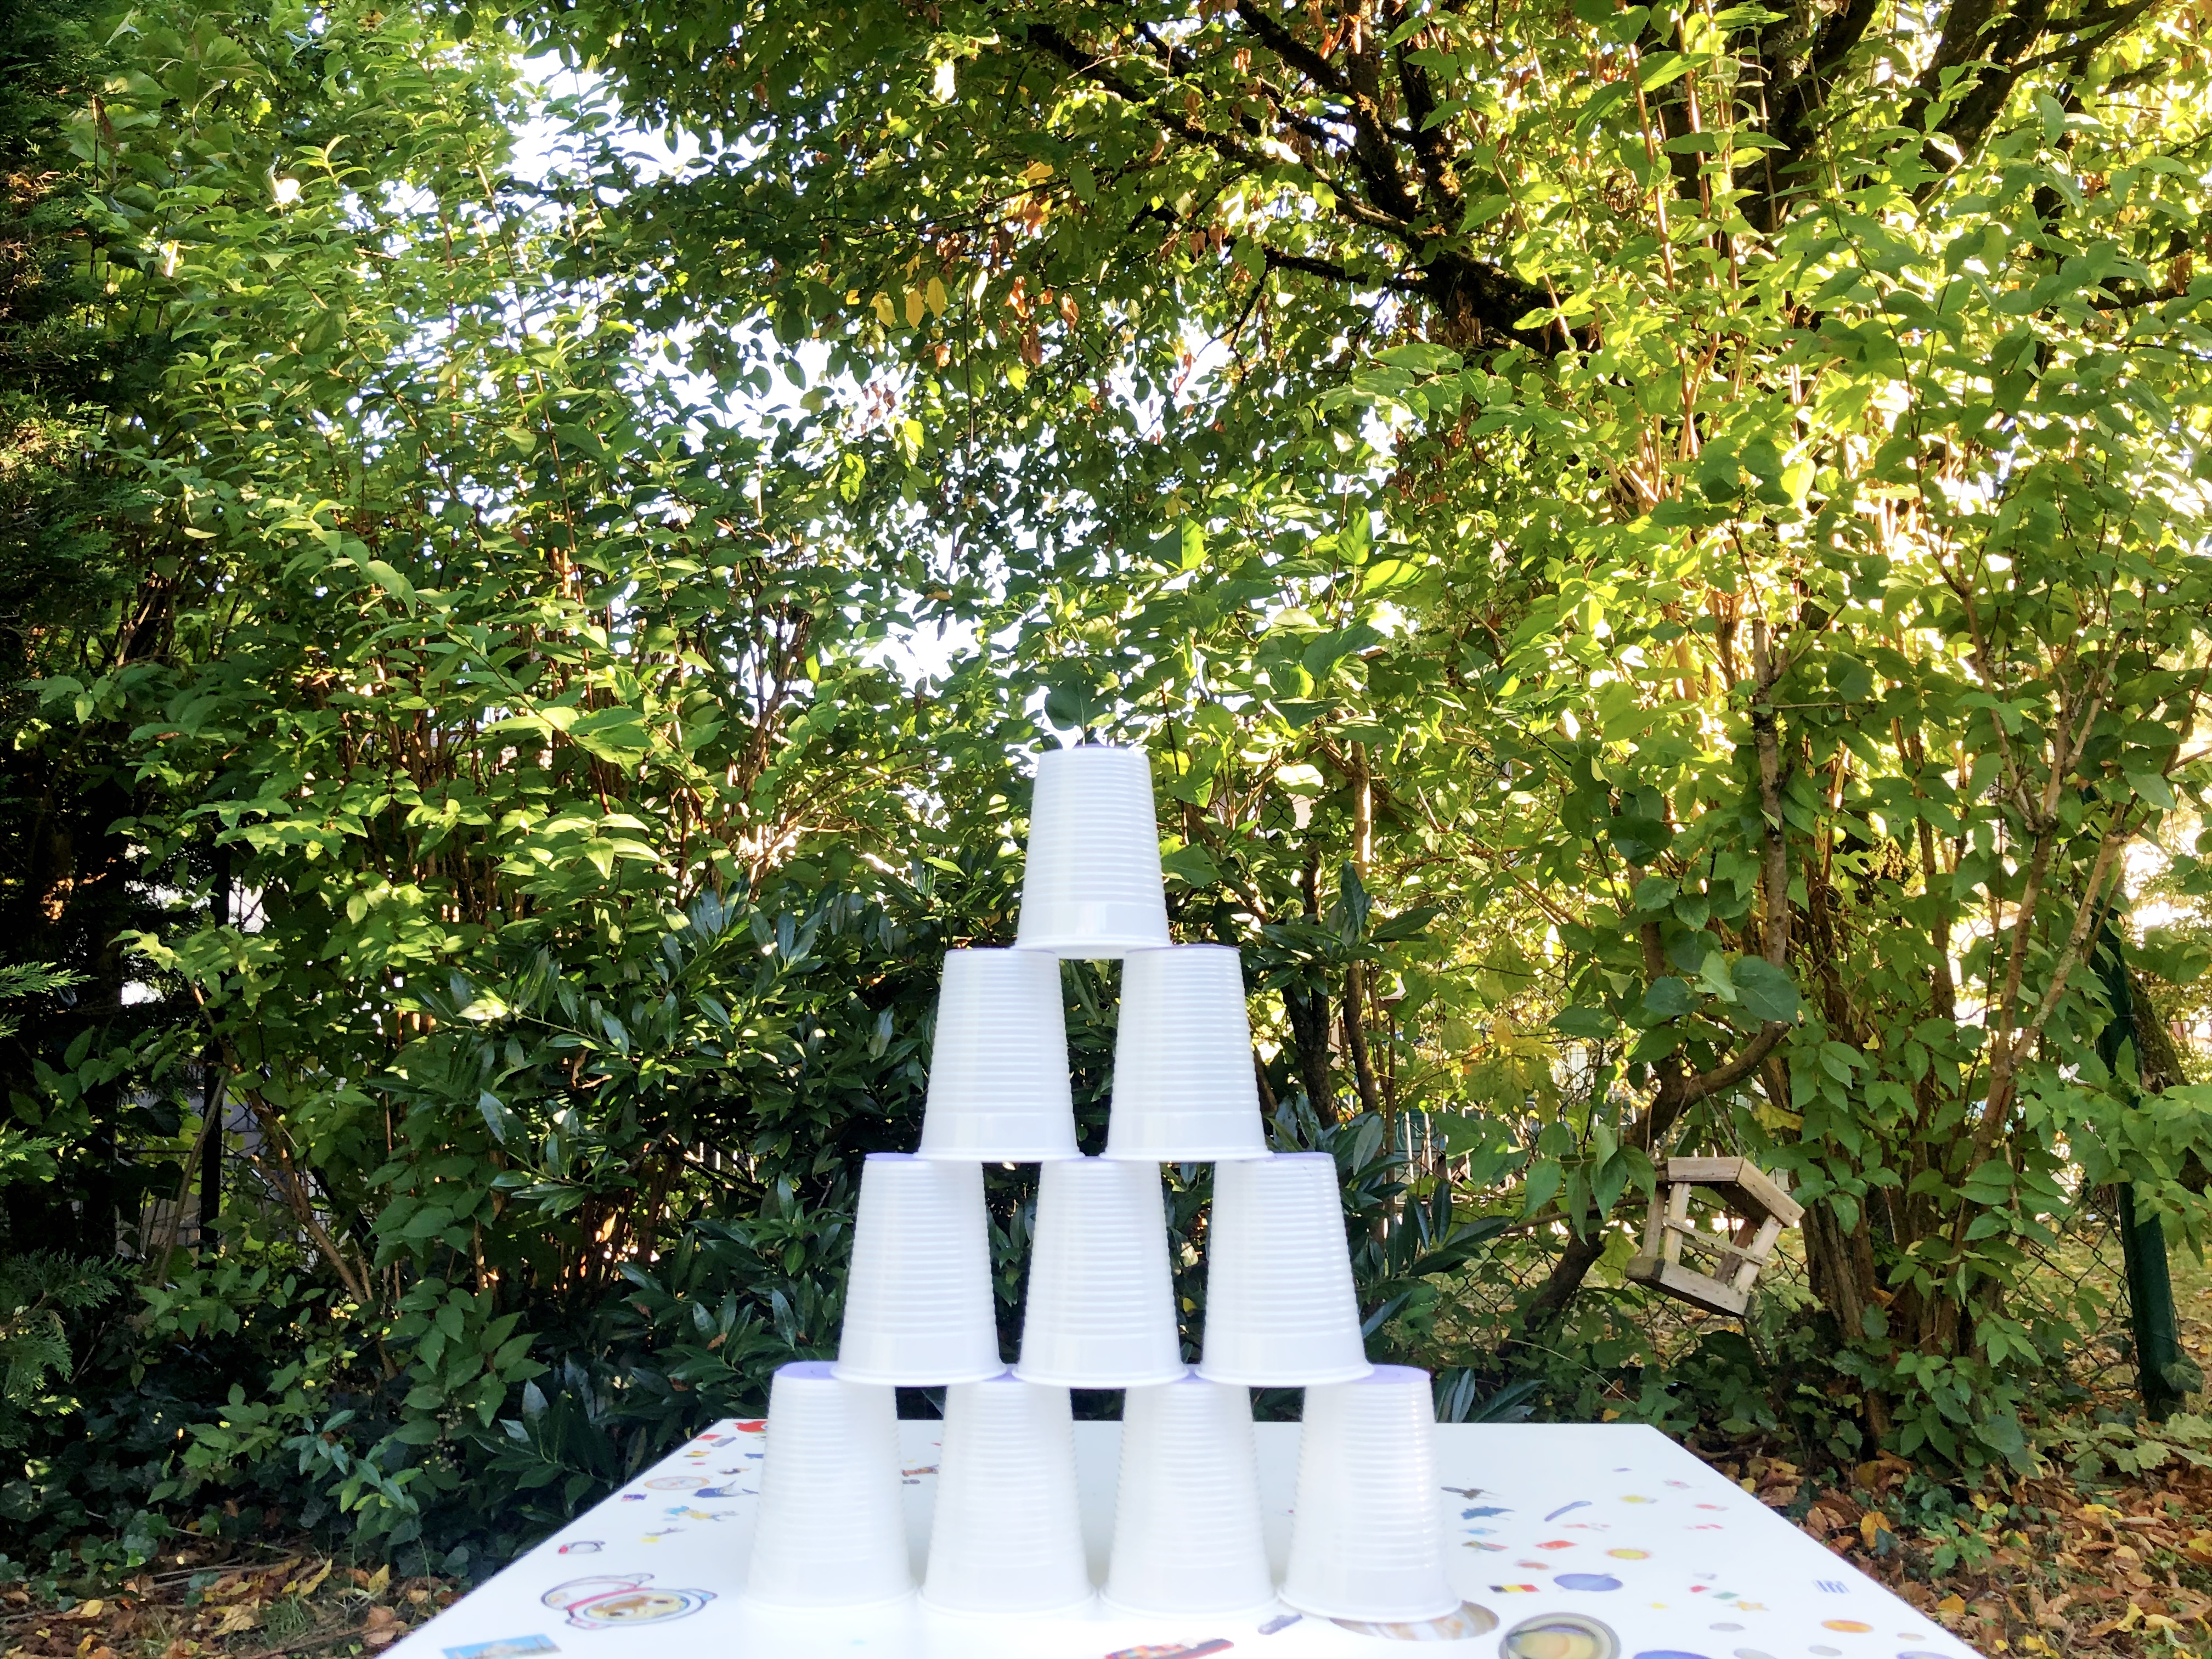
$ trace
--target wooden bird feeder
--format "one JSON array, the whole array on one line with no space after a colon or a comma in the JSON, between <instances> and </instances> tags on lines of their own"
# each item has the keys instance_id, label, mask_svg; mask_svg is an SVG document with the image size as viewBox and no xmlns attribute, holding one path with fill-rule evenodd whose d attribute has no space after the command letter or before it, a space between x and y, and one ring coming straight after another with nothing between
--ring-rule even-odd
<instances>
[{"instance_id":1,"label":"wooden bird feeder","mask_svg":"<svg viewBox=\"0 0 2212 1659\"><path fill-rule=\"evenodd\" d=\"M1641 1248L1627 1266L1626 1276L1696 1306L1724 1316L1739 1316L1784 1228L1797 1225L1803 1209L1778 1182L1747 1159L1738 1158L1669 1158L1662 1180L1650 1201ZM1715 1233L1690 1220L1691 1194L1701 1188L1717 1196L1736 1224L1730 1233ZM1717 1258L1711 1274L1681 1261L1685 1245Z\"/></svg>"}]
</instances>

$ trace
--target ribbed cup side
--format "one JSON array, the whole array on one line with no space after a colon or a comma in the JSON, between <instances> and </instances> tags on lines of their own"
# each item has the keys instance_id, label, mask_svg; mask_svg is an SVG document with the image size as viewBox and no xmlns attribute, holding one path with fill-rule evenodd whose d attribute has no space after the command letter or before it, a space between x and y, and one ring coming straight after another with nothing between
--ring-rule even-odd
<instances>
[{"instance_id":1,"label":"ribbed cup side","mask_svg":"<svg viewBox=\"0 0 2212 1659\"><path fill-rule=\"evenodd\" d=\"M890 1388L838 1381L827 1364L805 1362L781 1368L772 1384L759 1511L747 1588L750 1598L766 1604L794 1607L851 1606L891 1599L913 1589L905 1530L894 1391Z\"/></svg>"},{"instance_id":2,"label":"ribbed cup side","mask_svg":"<svg viewBox=\"0 0 2212 1659\"><path fill-rule=\"evenodd\" d=\"M1078 1155L1058 957L1044 952L979 948L947 953L945 963L927 1089L925 1121L919 1151L923 1156L1025 1160Z\"/></svg>"},{"instance_id":3,"label":"ribbed cup side","mask_svg":"<svg viewBox=\"0 0 2212 1659\"><path fill-rule=\"evenodd\" d=\"M1020 1374L1030 1379L1079 1387L1122 1387L1164 1381L1182 1372L1159 1171L1154 1164L1089 1159L1046 1164L1041 1174L1036 1224L1025 1304Z\"/></svg>"},{"instance_id":4,"label":"ribbed cup side","mask_svg":"<svg viewBox=\"0 0 2212 1659\"><path fill-rule=\"evenodd\" d=\"M1387 1620L1438 1617L1459 1605L1446 1576L1433 1454L1433 1407L1428 1373L1409 1367L1381 1367L1365 1380L1310 1389L1306 1394L1291 1549L1282 1595L1294 1607L1329 1616Z\"/></svg>"},{"instance_id":5,"label":"ribbed cup side","mask_svg":"<svg viewBox=\"0 0 2212 1659\"><path fill-rule=\"evenodd\" d=\"M993 1376L1000 1370L981 1171L977 1164L933 1161L895 1154L872 1154L866 1160L856 1218L853 1258L838 1362L841 1375L854 1380L923 1386Z\"/></svg>"},{"instance_id":6,"label":"ribbed cup side","mask_svg":"<svg viewBox=\"0 0 2212 1659\"><path fill-rule=\"evenodd\" d=\"M1122 1449L1107 1595L1110 1602L1133 1611L1165 1613L1223 1613L1255 1607L1273 1600L1273 1588L1266 1553L1248 1395L1244 1389L1192 1380L1129 1391L1125 1402Z\"/></svg>"},{"instance_id":7,"label":"ribbed cup side","mask_svg":"<svg viewBox=\"0 0 2212 1659\"><path fill-rule=\"evenodd\" d=\"M1228 946L1194 944L1130 953L1124 958L1108 1157L1152 1157L1163 1161L1260 1156L1267 1150L1252 1058L1249 1019L1238 953Z\"/></svg>"},{"instance_id":8,"label":"ribbed cup side","mask_svg":"<svg viewBox=\"0 0 2212 1659\"><path fill-rule=\"evenodd\" d=\"M1081 1535L1070 1404L1066 1389L1042 1388L1006 1376L949 1389L924 1600L946 1610L982 1613L1034 1613L1062 1610L1085 1601L1091 1592Z\"/></svg>"},{"instance_id":9,"label":"ribbed cup side","mask_svg":"<svg viewBox=\"0 0 2212 1659\"><path fill-rule=\"evenodd\" d=\"M1128 949L1166 945L1168 934L1148 757L1139 750L1088 745L1046 752L1038 758L1018 935L1019 945L1071 956L1118 956Z\"/></svg>"},{"instance_id":10,"label":"ribbed cup side","mask_svg":"<svg viewBox=\"0 0 2212 1659\"><path fill-rule=\"evenodd\" d=\"M1274 1387L1326 1382L1363 1373L1365 1362L1334 1161L1328 1154L1285 1154L1222 1164L1216 1169L1214 1203L1207 1241L1207 1297L1201 1375L1219 1381Z\"/></svg>"}]
</instances>

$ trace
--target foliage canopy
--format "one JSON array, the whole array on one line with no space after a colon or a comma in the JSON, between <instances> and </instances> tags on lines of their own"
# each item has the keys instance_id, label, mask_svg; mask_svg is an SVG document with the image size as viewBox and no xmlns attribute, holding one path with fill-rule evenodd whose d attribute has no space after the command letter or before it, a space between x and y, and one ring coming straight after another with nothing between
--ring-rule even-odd
<instances>
[{"instance_id":1,"label":"foliage canopy","mask_svg":"<svg viewBox=\"0 0 2212 1659\"><path fill-rule=\"evenodd\" d=\"M173 1397L137 1420L155 1498L297 1477L371 1533L454 1539L544 1522L833 1333L854 1159L914 1134L939 953L1010 938L1028 752L1058 736L1143 740L1156 757L1176 929L1246 950L1267 1087L1283 1142L1337 1151L1376 1342L1447 1370L1446 1401L1721 1421L1850 1458L1875 1443L1951 1469L2025 1463L2111 1293L2067 1267L2127 1182L2201 1243L2209 1101L2155 1018L2109 1062L2100 963L2150 865L2185 922L2196 895L2208 628L2203 23L2151 1L1747 5L1164 4L184 6L95 30L104 90L8 118L50 167L49 262L76 374L30 380L94 508L6 551L19 587L63 534L91 537L73 607L10 618L32 687L11 714L10 780L68 779L9 866L6 897L36 958L84 969L88 992L8 1045L16 1120L58 1150L60 1185L9 1189L15 1249L55 1213L121 1215L149 1273L138 1331L105 1351L133 1379L170 1354ZM1746 1330L1667 1337L1620 1273L1655 1158L1697 1150L1754 1154L1808 1201L1803 1282L1771 1287ZM1068 975L1085 1122L1102 1127L1112 1023L1109 975ZM89 1455L66 1412L17 1499L23 1516L85 1501ZM2204 960L2186 924L2148 941L2145 1007L2174 1009ZM1030 1194L1014 1172L993 1181L1011 1313ZM1203 1172L1181 1171L1174 1213L1199 1261ZM0 343L35 332L11 288Z\"/></svg>"}]
</instances>

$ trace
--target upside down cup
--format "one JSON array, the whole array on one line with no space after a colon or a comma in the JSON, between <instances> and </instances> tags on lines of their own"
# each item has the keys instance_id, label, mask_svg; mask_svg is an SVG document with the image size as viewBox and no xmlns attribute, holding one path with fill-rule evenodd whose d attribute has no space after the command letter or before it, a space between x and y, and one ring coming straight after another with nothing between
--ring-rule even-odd
<instances>
[{"instance_id":1,"label":"upside down cup","mask_svg":"<svg viewBox=\"0 0 2212 1659\"><path fill-rule=\"evenodd\" d=\"M1010 1374L947 1389L936 1503L921 1601L937 1611L981 1616L1042 1618L1076 1615L1089 1609L1093 1597L1081 1533L1070 1399L1067 1390L1025 1382Z\"/></svg>"},{"instance_id":2,"label":"upside down cup","mask_svg":"<svg viewBox=\"0 0 2212 1659\"><path fill-rule=\"evenodd\" d=\"M1200 1376L1216 1382L1263 1387L1310 1386L1349 1381L1368 1374L1334 1161L1328 1153L1291 1153L1218 1164L1206 1245L1206 1303Z\"/></svg>"},{"instance_id":3,"label":"upside down cup","mask_svg":"<svg viewBox=\"0 0 2212 1659\"><path fill-rule=\"evenodd\" d=\"M903 1154L870 1153L864 1164L845 1312L835 1375L848 1382L902 1386L939 1386L994 1376L1004 1369L998 1346L981 1169L978 1163L927 1160Z\"/></svg>"},{"instance_id":4,"label":"upside down cup","mask_svg":"<svg viewBox=\"0 0 2212 1659\"><path fill-rule=\"evenodd\" d=\"M1119 958L1132 950L1166 945L1169 937L1149 758L1141 750L1100 744L1048 750L1037 761L1017 940L1018 947L1079 959Z\"/></svg>"},{"instance_id":5,"label":"upside down cup","mask_svg":"<svg viewBox=\"0 0 2212 1659\"><path fill-rule=\"evenodd\" d=\"M1176 1163L1264 1158L1268 1151L1259 1102L1239 952L1226 945L1198 944L1130 952L1124 960L1106 1158Z\"/></svg>"},{"instance_id":6,"label":"upside down cup","mask_svg":"<svg viewBox=\"0 0 2212 1659\"><path fill-rule=\"evenodd\" d=\"M1386 1366L1358 1381L1309 1388L1305 1395L1291 1551L1280 1595L1291 1607L1309 1614L1369 1622L1405 1622L1441 1618L1461 1605L1448 1581L1443 1557L1443 1528L1433 1456L1434 1413L1429 1373L1414 1368Z\"/></svg>"},{"instance_id":7,"label":"upside down cup","mask_svg":"<svg viewBox=\"0 0 2212 1659\"><path fill-rule=\"evenodd\" d=\"M905 1597L914 1589L906 1534L894 1389L839 1380L828 1362L800 1362L779 1368L772 1382L757 1522L745 1595L747 1601L768 1607L806 1610L869 1606Z\"/></svg>"},{"instance_id":8,"label":"upside down cup","mask_svg":"<svg viewBox=\"0 0 2212 1659\"><path fill-rule=\"evenodd\" d=\"M989 1162L1038 1162L1079 1156L1073 1105L1059 960L1048 953L1021 950L973 949L946 953L931 1058L924 1125L916 1153L921 1158Z\"/></svg>"},{"instance_id":9,"label":"upside down cup","mask_svg":"<svg viewBox=\"0 0 2212 1659\"><path fill-rule=\"evenodd\" d=\"M1132 1388L1173 1381L1185 1374L1175 1308L1159 1170L1156 1164L1079 1159L1047 1164L1041 1175L1018 1376L1027 1381L1064 1387Z\"/></svg>"},{"instance_id":10,"label":"upside down cup","mask_svg":"<svg viewBox=\"0 0 2212 1659\"><path fill-rule=\"evenodd\" d=\"M1249 1391L1188 1376L1176 1382L1130 1389L1126 1396L1113 1541L1104 1600L1117 1610L1160 1616L1224 1615L1261 1609L1274 1601L1274 1589L1265 1547Z\"/></svg>"}]
</instances>

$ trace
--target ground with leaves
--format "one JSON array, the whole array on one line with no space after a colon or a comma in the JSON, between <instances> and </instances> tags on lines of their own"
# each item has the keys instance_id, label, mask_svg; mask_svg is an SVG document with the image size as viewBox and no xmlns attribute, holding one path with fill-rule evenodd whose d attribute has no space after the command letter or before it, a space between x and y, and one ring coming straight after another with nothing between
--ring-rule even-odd
<instances>
[{"instance_id":1,"label":"ground with leaves","mask_svg":"<svg viewBox=\"0 0 2212 1659\"><path fill-rule=\"evenodd\" d=\"M6 1659L286 1659L299 1654L356 1655L380 1650L458 1597L462 1588L451 1581L428 1577L395 1578L390 1567L346 1567L306 1550L278 1555L266 1547L246 1549L215 1543L173 1550L121 1584L16 1585L0 1594L9 1610L4 1619Z\"/></svg>"}]
</instances>

